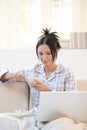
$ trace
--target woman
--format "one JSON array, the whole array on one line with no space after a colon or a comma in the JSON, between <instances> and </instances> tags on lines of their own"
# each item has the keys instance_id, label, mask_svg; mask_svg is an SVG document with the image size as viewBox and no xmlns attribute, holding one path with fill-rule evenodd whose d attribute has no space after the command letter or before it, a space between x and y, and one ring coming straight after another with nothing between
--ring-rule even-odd
<instances>
[{"instance_id":1,"label":"woman","mask_svg":"<svg viewBox=\"0 0 87 130\"><path fill-rule=\"evenodd\" d=\"M51 32L46 28L47 29L43 29L43 35L40 36L36 46L36 52L38 59L42 62L36 65L31 69L24 70L14 73L12 73L8 72L4 74L1 78L2 81L10 79L13 80L13 79L20 80L25 80L29 81L29 85L30 85L31 92L33 99L34 106L38 107L37 106L39 105L39 101L40 91L53 91L51 90L60 91L73 91L77 90L76 82L75 82L73 73L68 69L66 69L63 65L59 64L57 65L55 62L55 61L57 57L57 53L61 47L59 42L59 38L56 33L57 32ZM35 77L33 82L30 81L31 77ZM37 76L38 78L36 78ZM37 79L39 78L39 80Z\"/></svg>"}]
</instances>

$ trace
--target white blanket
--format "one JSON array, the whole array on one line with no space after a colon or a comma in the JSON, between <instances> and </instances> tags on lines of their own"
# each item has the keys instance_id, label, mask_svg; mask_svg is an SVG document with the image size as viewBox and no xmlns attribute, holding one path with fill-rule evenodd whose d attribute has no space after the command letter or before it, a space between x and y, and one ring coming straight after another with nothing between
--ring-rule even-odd
<instances>
[{"instance_id":1,"label":"white blanket","mask_svg":"<svg viewBox=\"0 0 87 130\"><path fill-rule=\"evenodd\" d=\"M33 109L29 111L18 111L15 113L4 113L0 114L0 130L38 130L38 128L36 126L36 121L34 113L35 113L35 109Z\"/></svg>"},{"instance_id":2,"label":"white blanket","mask_svg":"<svg viewBox=\"0 0 87 130\"><path fill-rule=\"evenodd\" d=\"M85 123L79 122L75 122L71 119L66 117L61 117L63 118L56 119L48 123L44 124L40 122L38 122L36 116L35 117L36 110L34 107L32 110L28 111L21 112L21 111L14 113L4 113L0 114L0 130L87 130L87 124Z\"/></svg>"}]
</instances>

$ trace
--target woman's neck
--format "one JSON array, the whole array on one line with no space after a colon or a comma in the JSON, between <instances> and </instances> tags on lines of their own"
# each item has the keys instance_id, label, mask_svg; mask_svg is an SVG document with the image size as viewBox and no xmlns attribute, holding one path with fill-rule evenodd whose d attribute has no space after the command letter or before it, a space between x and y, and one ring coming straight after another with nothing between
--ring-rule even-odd
<instances>
[{"instance_id":1,"label":"woman's neck","mask_svg":"<svg viewBox=\"0 0 87 130\"><path fill-rule=\"evenodd\" d=\"M57 65L54 63L49 66L45 66L44 69L46 76L47 79L51 73L55 70Z\"/></svg>"}]
</instances>

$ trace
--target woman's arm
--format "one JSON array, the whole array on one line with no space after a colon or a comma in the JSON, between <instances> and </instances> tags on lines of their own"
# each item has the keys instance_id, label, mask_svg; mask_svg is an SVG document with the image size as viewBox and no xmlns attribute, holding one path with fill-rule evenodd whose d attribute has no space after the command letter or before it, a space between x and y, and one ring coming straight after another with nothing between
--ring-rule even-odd
<instances>
[{"instance_id":1,"label":"woman's arm","mask_svg":"<svg viewBox=\"0 0 87 130\"><path fill-rule=\"evenodd\" d=\"M1 75L3 76L0 77L0 81L5 82L3 81L12 80L21 80L25 79L25 77L23 73L21 72L8 72L10 71L7 72Z\"/></svg>"},{"instance_id":2,"label":"woman's arm","mask_svg":"<svg viewBox=\"0 0 87 130\"><path fill-rule=\"evenodd\" d=\"M66 74L67 78L66 77L65 87L65 91L77 91L77 84L75 79L74 74L70 69Z\"/></svg>"},{"instance_id":3,"label":"woman's arm","mask_svg":"<svg viewBox=\"0 0 87 130\"><path fill-rule=\"evenodd\" d=\"M7 72L1 76L1 81L6 81L10 79L13 79L14 77L14 73Z\"/></svg>"}]
</instances>

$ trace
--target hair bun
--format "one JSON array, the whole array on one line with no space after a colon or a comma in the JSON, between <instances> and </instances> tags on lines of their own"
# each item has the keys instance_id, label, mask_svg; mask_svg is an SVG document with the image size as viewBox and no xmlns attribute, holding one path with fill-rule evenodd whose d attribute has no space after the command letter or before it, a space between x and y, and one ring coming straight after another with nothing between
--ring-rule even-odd
<instances>
[{"instance_id":1,"label":"hair bun","mask_svg":"<svg viewBox=\"0 0 87 130\"><path fill-rule=\"evenodd\" d=\"M50 33L50 29L46 29L48 28L42 30L44 31L42 32L44 35L48 35Z\"/></svg>"}]
</instances>

